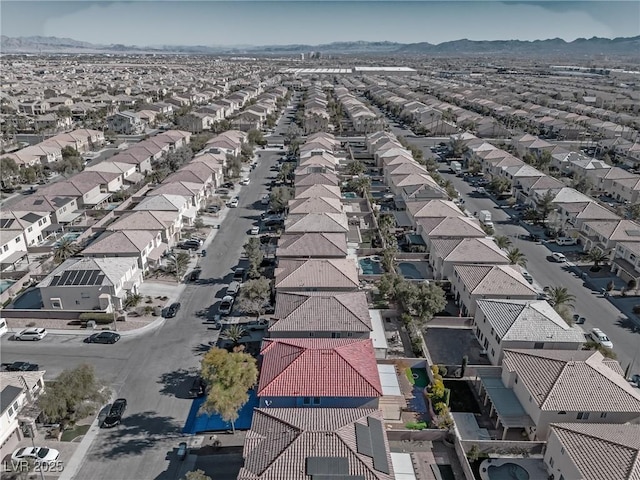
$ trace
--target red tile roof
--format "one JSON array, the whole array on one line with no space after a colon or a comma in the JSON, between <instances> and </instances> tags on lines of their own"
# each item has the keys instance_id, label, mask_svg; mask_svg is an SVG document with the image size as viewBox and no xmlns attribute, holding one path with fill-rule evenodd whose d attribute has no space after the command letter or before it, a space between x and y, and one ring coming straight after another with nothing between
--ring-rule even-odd
<instances>
[{"instance_id":1,"label":"red tile roof","mask_svg":"<svg viewBox=\"0 0 640 480\"><path fill-rule=\"evenodd\" d=\"M304 339L266 339L262 351L263 359L258 392L258 396L293 397L311 396L320 397L382 397L382 389L377 367L373 345L370 339L363 340L343 339Z\"/></svg>"}]
</instances>

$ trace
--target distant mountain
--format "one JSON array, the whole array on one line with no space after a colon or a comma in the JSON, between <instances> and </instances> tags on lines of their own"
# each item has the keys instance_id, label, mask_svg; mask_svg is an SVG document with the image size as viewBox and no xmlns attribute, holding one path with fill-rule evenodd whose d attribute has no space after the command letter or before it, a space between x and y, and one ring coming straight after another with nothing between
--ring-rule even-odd
<instances>
[{"instance_id":1,"label":"distant mountain","mask_svg":"<svg viewBox=\"0 0 640 480\"><path fill-rule=\"evenodd\" d=\"M48 37L14 37L0 36L0 52L5 54L12 53L157 53L287 55L317 51L327 54L374 54L456 56L474 55L551 56L577 55L581 56L608 55L640 56L640 36L633 37L608 39L595 37L588 39L581 38L568 42L558 38L532 41L507 40L503 41L476 41L465 39L435 44L425 42L406 44L385 41L377 42L358 41L354 42L340 42L318 45L301 44L257 46L242 45L232 46L207 46L199 45L185 46L167 45L146 47L122 45L97 45L68 38Z\"/></svg>"}]
</instances>

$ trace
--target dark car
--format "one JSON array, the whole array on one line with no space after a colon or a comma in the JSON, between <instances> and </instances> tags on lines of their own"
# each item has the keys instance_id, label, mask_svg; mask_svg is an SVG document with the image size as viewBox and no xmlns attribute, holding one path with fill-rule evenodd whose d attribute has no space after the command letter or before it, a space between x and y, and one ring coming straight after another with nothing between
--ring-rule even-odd
<instances>
[{"instance_id":1,"label":"dark car","mask_svg":"<svg viewBox=\"0 0 640 480\"><path fill-rule=\"evenodd\" d=\"M195 269L189 273L188 277L189 281L195 282L196 281L199 279L201 273L201 269Z\"/></svg>"},{"instance_id":2,"label":"dark car","mask_svg":"<svg viewBox=\"0 0 640 480\"><path fill-rule=\"evenodd\" d=\"M205 395L206 388L206 384L203 379L198 375L193 381L193 382L187 395L191 398L199 398Z\"/></svg>"},{"instance_id":3,"label":"dark car","mask_svg":"<svg viewBox=\"0 0 640 480\"><path fill-rule=\"evenodd\" d=\"M167 309L166 313L165 318L174 318L177 314L181 306L181 304L176 302L176 303L171 304Z\"/></svg>"},{"instance_id":4,"label":"dark car","mask_svg":"<svg viewBox=\"0 0 640 480\"><path fill-rule=\"evenodd\" d=\"M227 182L223 184L222 183L222 188L226 188L229 189L234 188L234 183L232 182Z\"/></svg>"},{"instance_id":5,"label":"dark car","mask_svg":"<svg viewBox=\"0 0 640 480\"><path fill-rule=\"evenodd\" d=\"M245 273L246 273L244 268L237 268L234 273L233 277L233 281L240 282L240 283L244 282L245 277Z\"/></svg>"},{"instance_id":6,"label":"dark car","mask_svg":"<svg viewBox=\"0 0 640 480\"><path fill-rule=\"evenodd\" d=\"M187 443L185 442L180 442L178 446L177 453L176 452L177 457L179 460L183 460L186 458L188 451Z\"/></svg>"},{"instance_id":7,"label":"dark car","mask_svg":"<svg viewBox=\"0 0 640 480\"><path fill-rule=\"evenodd\" d=\"M93 334L84 340L88 343L115 344L121 337L118 333L107 331L97 333Z\"/></svg>"},{"instance_id":8,"label":"dark car","mask_svg":"<svg viewBox=\"0 0 640 480\"><path fill-rule=\"evenodd\" d=\"M39 365L26 362L17 361L12 363L3 365L4 370L12 372L35 371L39 370Z\"/></svg>"},{"instance_id":9,"label":"dark car","mask_svg":"<svg viewBox=\"0 0 640 480\"><path fill-rule=\"evenodd\" d=\"M115 426L121 423L122 417L126 409L127 403L126 399L122 398L115 400L109 411L109 413L101 425L106 428L110 428Z\"/></svg>"},{"instance_id":10,"label":"dark car","mask_svg":"<svg viewBox=\"0 0 640 480\"><path fill-rule=\"evenodd\" d=\"M196 250L201 247L201 243L199 241L195 240L188 240L184 242L183 242L178 245L178 248L188 250Z\"/></svg>"}]
</instances>

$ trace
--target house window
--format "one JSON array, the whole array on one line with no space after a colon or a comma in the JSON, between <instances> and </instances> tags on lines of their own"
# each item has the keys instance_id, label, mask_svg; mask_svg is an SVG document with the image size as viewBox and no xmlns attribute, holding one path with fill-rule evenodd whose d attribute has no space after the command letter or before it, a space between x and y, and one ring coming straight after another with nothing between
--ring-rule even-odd
<instances>
[{"instance_id":1,"label":"house window","mask_svg":"<svg viewBox=\"0 0 640 480\"><path fill-rule=\"evenodd\" d=\"M542 342L535 342L534 345L533 349L543 349L544 345L544 343Z\"/></svg>"},{"instance_id":2,"label":"house window","mask_svg":"<svg viewBox=\"0 0 640 480\"><path fill-rule=\"evenodd\" d=\"M8 249L8 245L4 245L3 248L3 250L5 253Z\"/></svg>"},{"instance_id":3,"label":"house window","mask_svg":"<svg viewBox=\"0 0 640 480\"><path fill-rule=\"evenodd\" d=\"M76 305L79 305L80 303L79 299L78 301L77 299L75 302Z\"/></svg>"},{"instance_id":4,"label":"house window","mask_svg":"<svg viewBox=\"0 0 640 480\"><path fill-rule=\"evenodd\" d=\"M532 401L532 397L533 396L529 395L529 400L530 404Z\"/></svg>"},{"instance_id":5,"label":"house window","mask_svg":"<svg viewBox=\"0 0 640 480\"><path fill-rule=\"evenodd\" d=\"M495 351L492 347L491 352L491 356L494 357L495 355Z\"/></svg>"},{"instance_id":6,"label":"house window","mask_svg":"<svg viewBox=\"0 0 640 480\"><path fill-rule=\"evenodd\" d=\"M12 407L9 407L8 412L10 417L13 416L14 411Z\"/></svg>"},{"instance_id":7,"label":"house window","mask_svg":"<svg viewBox=\"0 0 640 480\"><path fill-rule=\"evenodd\" d=\"M515 376L514 381L515 384L519 383L518 382L518 378L519 377Z\"/></svg>"},{"instance_id":8,"label":"house window","mask_svg":"<svg viewBox=\"0 0 640 480\"><path fill-rule=\"evenodd\" d=\"M303 397L303 404L304 406L308 406L311 405L311 397Z\"/></svg>"},{"instance_id":9,"label":"house window","mask_svg":"<svg viewBox=\"0 0 640 480\"><path fill-rule=\"evenodd\" d=\"M334 338L340 338L341 336L340 332L332 332L331 337Z\"/></svg>"},{"instance_id":10,"label":"house window","mask_svg":"<svg viewBox=\"0 0 640 480\"><path fill-rule=\"evenodd\" d=\"M559 410L558 415L566 415L566 411L560 411Z\"/></svg>"},{"instance_id":11,"label":"house window","mask_svg":"<svg viewBox=\"0 0 640 480\"><path fill-rule=\"evenodd\" d=\"M578 420L587 420L589 417L589 412L578 412L577 417Z\"/></svg>"},{"instance_id":12,"label":"house window","mask_svg":"<svg viewBox=\"0 0 640 480\"><path fill-rule=\"evenodd\" d=\"M15 238L15 243L19 243L20 239L20 237L16 237L18 238Z\"/></svg>"},{"instance_id":13,"label":"house window","mask_svg":"<svg viewBox=\"0 0 640 480\"><path fill-rule=\"evenodd\" d=\"M315 333L311 331L310 330L309 335L310 337L314 337Z\"/></svg>"},{"instance_id":14,"label":"house window","mask_svg":"<svg viewBox=\"0 0 640 480\"><path fill-rule=\"evenodd\" d=\"M33 231L33 227L31 226L29 227L28 228L28 232L32 232Z\"/></svg>"},{"instance_id":15,"label":"house window","mask_svg":"<svg viewBox=\"0 0 640 480\"><path fill-rule=\"evenodd\" d=\"M87 299L90 298L90 294L87 292L81 292L81 298Z\"/></svg>"},{"instance_id":16,"label":"house window","mask_svg":"<svg viewBox=\"0 0 640 480\"><path fill-rule=\"evenodd\" d=\"M606 418L607 416L607 412L603 412L600 414L600 418Z\"/></svg>"},{"instance_id":17,"label":"house window","mask_svg":"<svg viewBox=\"0 0 640 480\"><path fill-rule=\"evenodd\" d=\"M60 299L58 298L52 298L51 301L52 308L62 309L62 303Z\"/></svg>"}]
</instances>

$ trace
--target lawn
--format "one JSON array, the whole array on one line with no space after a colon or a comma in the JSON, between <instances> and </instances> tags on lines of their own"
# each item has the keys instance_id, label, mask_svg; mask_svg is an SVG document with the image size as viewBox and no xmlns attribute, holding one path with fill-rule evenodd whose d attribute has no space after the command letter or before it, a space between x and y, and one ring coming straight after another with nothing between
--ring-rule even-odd
<instances>
[{"instance_id":1,"label":"lawn","mask_svg":"<svg viewBox=\"0 0 640 480\"><path fill-rule=\"evenodd\" d=\"M64 431L61 437L61 441L71 442L78 437L86 434L90 427L90 425L78 425L72 429Z\"/></svg>"}]
</instances>

